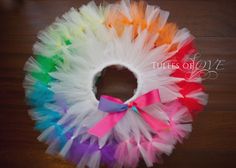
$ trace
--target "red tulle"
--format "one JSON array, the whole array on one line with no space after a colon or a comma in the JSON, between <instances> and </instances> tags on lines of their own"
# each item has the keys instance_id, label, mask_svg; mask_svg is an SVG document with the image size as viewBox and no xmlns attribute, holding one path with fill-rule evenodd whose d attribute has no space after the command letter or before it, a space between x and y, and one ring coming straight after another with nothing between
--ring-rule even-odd
<instances>
[{"instance_id":1,"label":"red tulle","mask_svg":"<svg viewBox=\"0 0 236 168\"><path fill-rule=\"evenodd\" d=\"M192 98L188 98L184 97L186 98L179 98L179 101L188 108L188 109L190 113L193 117L197 117L196 116L199 112L203 110L203 105L199 103L197 99Z\"/></svg>"}]
</instances>

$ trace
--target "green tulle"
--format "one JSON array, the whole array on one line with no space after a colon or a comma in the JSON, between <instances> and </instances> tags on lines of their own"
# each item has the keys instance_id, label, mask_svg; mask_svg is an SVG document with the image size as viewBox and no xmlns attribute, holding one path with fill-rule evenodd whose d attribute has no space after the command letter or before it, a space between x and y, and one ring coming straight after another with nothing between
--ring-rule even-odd
<instances>
[{"instance_id":1,"label":"green tulle","mask_svg":"<svg viewBox=\"0 0 236 168\"><path fill-rule=\"evenodd\" d=\"M39 54L36 58L36 60L41 70L42 71L35 71L31 72L31 76L37 80L43 83L43 84L47 84L51 82L52 82L53 78L48 74L51 72L52 72L56 71L58 64L62 63L63 62L63 58L61 56L57 55L55 55L51 57L47 57L40 55Z\"/></svg>"}]
</instances>

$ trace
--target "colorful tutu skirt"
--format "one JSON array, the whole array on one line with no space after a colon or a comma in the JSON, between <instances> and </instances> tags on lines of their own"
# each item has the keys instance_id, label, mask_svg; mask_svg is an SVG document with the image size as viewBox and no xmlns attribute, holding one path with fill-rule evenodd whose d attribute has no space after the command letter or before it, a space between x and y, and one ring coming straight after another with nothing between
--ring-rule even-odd
<instances>
[{"instance_id":1,"label":"colorful tutu skirt","mask_svg":"<svg viewBox=\"0 0 236 168\"><path fill-rule=\"evenodd\" d=\"M202 72L191 57L197 53L194 43L194 38L186 28L179 29L174 23L166 22L170 12L162 10L157 6L149 5L143 2L131 2L123 0L116 3L97 6L93 1L77 9L72 9L59 18L45 30L40 32L33 49L34 57L29 58L25 66L26 74L24 84L27 100L32 108L29 113L36 122L36 130L42 132L38 139L48 144L48 152L62 157L73 162L80 168L84 167L97 168L103 165L110 167L137 167L139 160L143 160L149 168L159 162L163 154L170 155L177 142L181 142L192 130L192 121L198 112L202 111L203 107L207 102L207 96L204 92L204 88L202 84ZM96 95L96 88L95 84L100 73L103 69L110 66L123 66L133 73L137 80L137 87L132 98L124 101L110 95L103 95L97 100Z\"/></svg>"}]
</instances>

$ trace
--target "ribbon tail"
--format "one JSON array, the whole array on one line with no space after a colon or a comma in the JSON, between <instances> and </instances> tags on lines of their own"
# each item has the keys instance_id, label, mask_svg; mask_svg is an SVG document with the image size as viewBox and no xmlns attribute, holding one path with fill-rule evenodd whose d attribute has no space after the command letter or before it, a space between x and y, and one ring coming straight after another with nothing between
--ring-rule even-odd
<instances>
[{"instance_id":1,"label":"ribbon tail","mask_svg":"<svg viewBox=\"0 0 236 168\"><path fill-rule=\"evenodd\" d=\"M158 131L162 131L167 130L171 127L168 124L163 121L159 120L160 119L155 118L146 112L139 108L138 109L139 113L141 116L153 130L157 132Z\"/></svg>"},{"instance_id":2,"label":"ribbon tail","mask_svg":"<svg viewBox=\"0 0 236 168\"><path fill-rule=\"evenodd\" d=\"M113 126L114 128L116 124L123 118L126 113L127 112L117 112L115 113L110 113L107 115L101 120L97 123L91 128L88 130L88 134L89 133L96 136L100 138L102 137L112 130Z\"/></svg>"}]
</instances>

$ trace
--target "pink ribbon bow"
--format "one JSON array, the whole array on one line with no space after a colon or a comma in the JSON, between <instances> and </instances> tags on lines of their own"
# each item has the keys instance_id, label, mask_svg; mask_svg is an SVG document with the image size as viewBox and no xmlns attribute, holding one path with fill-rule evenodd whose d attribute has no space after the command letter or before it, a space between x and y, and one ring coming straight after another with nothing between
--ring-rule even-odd
<instances>
[{"instance_id":1,"label":"pink ribbon bow","mask_svg":"<svg viewBox=\"0 0 236 168\"><path fill-rule=\"evenodd\" d=\"M160 119L155 118L143 110L141 109L152 104L160 102L160 99L159 90L153 90L139 97L135 100L127 104L125 104L120 99L109 96L103 95L100 99L98 109L109 114L104 117L104 118L97 123L91 128L87 131L91 134L101 138L102 137L109 132L110 132L113 127L123 118L127 111L130 107L133 111L140 115L140 116L153 130L157 132L157 131L169 129L169 125L163 121L159 120Z\"/></svg>"}]
</instances>

